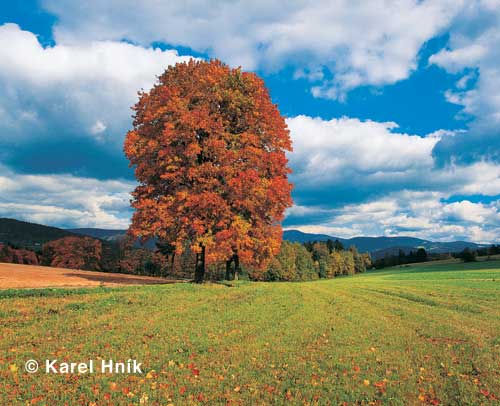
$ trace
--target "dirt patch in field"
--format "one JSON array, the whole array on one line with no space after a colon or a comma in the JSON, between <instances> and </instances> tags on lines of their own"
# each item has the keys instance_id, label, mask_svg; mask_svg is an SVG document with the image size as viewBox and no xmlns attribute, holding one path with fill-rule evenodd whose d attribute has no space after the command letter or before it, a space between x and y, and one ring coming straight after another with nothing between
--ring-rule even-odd
<instances>
[{"instance_id":1,"label":"dirt patch in field","mask_svg":"<svg viewBox=\"0 0 500 406\"><path fill-rule=\"evenodd\" d=\"M449 344L453 345L466 343L468 341L461 339L452 338L444 337L424 337L425 340L433 344Z\"/></svg>"},{"instance_id":2,"label":"dirt patch in field","mask_svg":"<svg viewBox=\"0 0 500 406\"><path fill-rule=\"evenodd\" d=\"M0 289L15 288L33 288L56 287L112 286L150 284L164 284L180 282L182 281L163 278L114 273L97 272L38 266L0 263Z\"/></svg>"}]
</instances>

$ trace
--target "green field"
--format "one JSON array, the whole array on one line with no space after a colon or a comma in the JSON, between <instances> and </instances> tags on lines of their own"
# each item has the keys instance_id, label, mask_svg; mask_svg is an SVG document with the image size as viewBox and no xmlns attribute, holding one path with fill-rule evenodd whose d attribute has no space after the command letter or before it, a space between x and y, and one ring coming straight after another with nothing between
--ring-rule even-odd
<instances>
[{"instance_id":1,"label":"green field","mask_svg":"<svg viewBox=\"0 0 500 406\"><path fill-rule=\"evenodd\" d=\"M108 289L102 288L70 290L0 291L0 405L79 405L187 405L191 404L224 405L312 404L325 405L417 405L422 404L467 405L499 404L500 394L500 261L467 264L423 265L370 272L366 274L323 281L299 283L259 283L241 282L234 287L212 284L200 286L186 284ZM143 363L144 373L139 375L81 374L58 375L41 372L29 375L23 368L27 359L82 362L101 358L125 361L130 358Z\"/></svg>"}]
</instances>

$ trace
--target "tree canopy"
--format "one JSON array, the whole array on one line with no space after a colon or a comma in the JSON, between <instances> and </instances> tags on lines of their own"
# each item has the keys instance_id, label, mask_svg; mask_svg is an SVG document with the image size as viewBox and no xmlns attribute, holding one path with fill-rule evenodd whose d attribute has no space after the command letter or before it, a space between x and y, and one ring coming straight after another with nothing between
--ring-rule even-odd
<instances>
[{"instance_id":1,"label":"tree canopy","mask_svg":"<svg viewBox=\"0 0 500 406\"><path fill-rule=\"evenodd\" d=\"M168 68L159 78L158 83L148 92L140 92L138 102L133 108L135 112L133 126L126 136L124 151L135 171L139 185L133 193L132 205L135 209L130 230L131 235L144 239L155 238L171 245L177 254L181 254L187 245L198 254L196 279L202 280L206 262L237 260L253 266L264 266L271 257L279 252L282 235L281 224L285 209L291 205L291 185L288 180L289 169L286 154L292 147L285 120L271 100L262 80L254 74L231 68L217 60L207 62L191 60Z\"/></svg>"}]
</instances>

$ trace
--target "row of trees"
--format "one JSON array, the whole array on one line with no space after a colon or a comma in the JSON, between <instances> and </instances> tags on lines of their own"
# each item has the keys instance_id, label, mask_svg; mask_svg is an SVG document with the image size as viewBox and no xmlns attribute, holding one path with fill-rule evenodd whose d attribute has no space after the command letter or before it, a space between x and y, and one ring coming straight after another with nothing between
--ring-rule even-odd
<instances>
[{"instance_id":1,"label":"row of trees","mask_svg":"<svg viewBox=\"0 0 500 406\"><path fill-rule=\"evenodd\" d=\"M392 255L388 254L373 261L373 266L378 269L382 268L414 263L455 258L461 259L465 262L472 262L476 261L478 256L483 256L481 257L496 255L500 255L500 245L492 245L484 248L473 249L466 247L462 251L454 253L427 253L424 248L419 248L418 250L410 251L406 253L401 249L397 255Z\"/></svg>"},{"instance_id":2,"label":"row of trees","mask_svg":"<svg viewBox=\"0 0 500 406\"><path fill-rule=\"evenodd\" d=\"M419 248L416 250L412 250L407 253L401 249L399 250L398 255L390 255L388 254L381 258L376 259L373 263L374 267L378 269L388 267L407 264L423 262L427 261L432 258L428 254L424 248ZM434 257L431 259L439 259Z\"/></svg>"},{"instance_id":3,"label":"row of trees","mask_svg":"<svg viewBox=\"0 0 500 406\"><path fill-rule=\"evenodd\" d=\"M454 255L457 258L461 259L465 262L475 262L477 259L477 251L468 248L463 249L461 252Z\"/></svg>"},{"instance_id":4,"label":"row of trees","mask_svg":"<svg viewBox=\"0 0 500 406\"><path fill-rule=\"evenodd\" d=\"M453 255L454 257L462 259L465 262L472 262L476 261L478 256L489 257L493 255L500 255L500 245L492 245L487 247L481 248L475 250L468 248L466 248L462 251Z\"/></svg>"},{"instance_id":5,"label":"row of trees","mask_svg":"<svg viewBox=\"0 0 500 406\"><path fill-rule=\"evenodd\" d=\"M107 242L88 237L66 237L44 244L39 255L41 265L73 269L79 269L97 271L115 272L146 275L165 276L169 273L172 273L172 269L167 270L167 258L160 252L142 248L135 248L129 239L125 239L118 242Z\"/></svg>"},{"instance_id":6,"label":"row of trees","mask_svg":"<svg viewBox=\"0 0 500 406\"><path fill-rule=\"evenodd\" d=\"M0 246L0 261L27 264L87 270L128 273L155 276L165 276L177 278L193 278L193 266L196 261L196 254L186 247L180 256L160 245L159 249L153 250L136 247L131 238L112 243L88 237L74 237L63 238L46 243L38 254L32 251L15 249L6 245ZM221 261L210 264L207 268L207 277L216 280L225 279L232 280L243 274L247 279L266 281L301 281L322 278L331 278L342 275L350 275L364 271L372 266L369 254L361 254L352 246L348 251L330 242L317 242L303 245L284 241L278 254L269 261L265 268L257 267L248 267L233 261Z\"/></svg>"},{"instance_id":7,"label":"row of trees","mask_svg":"<svg viewBox=\"0 0 500 406\"><path fill-rule=\"evenodd\" d=\"M292 281L311 280L321 278L332 278L344 275L351 275L364 272L372 266L369 254L360 254L354 246L345 251L341 245L333 246L332 241L308 243L304 245L297 243L291 243L286 241L282 243L280 252L270 263L264 272L254 271L248 276L253 279L272 281Z\"/></svg>"},{"instance_id":8,"label":"row of trees","mask_svg":"<svg viewBox=\"0 0 500 406\"><path fill-rule=\"evenodd\" d=\"M103 241L88 237L75 237L63 238L46 243L38 253L5 244L0 244L0 262L36 265L42 265L65 268L159 276L191 279L196 261L196 254L186 247L179 256L170 248L161 244L154 250L139 247L129 238L114 242ZM398 255L386 256L373 261L368 253L359 253L355 247L345 250L340 242L331 240L324 242L307 242L303 244L284 241L278 254L269 261L265 268L242 265L235 261L222 261L211 263L207 268L207 277L213 280L235 279L240 275L253 280L272 281L300 281L334 277L364 272L372 267L381 268L425 261L451 258L450 254L428 254L423 248L406 253L401 249ZM488 247L475 250L467 248L453 256L467 262L475 261L478 256L500 255L500 245L493 245Z\"/></svg>"},{"instance_id":9,"label":"row of trees","mask_svg":"<svg viewBox=\"0 0 500 406\"><path fill-rule=\"evenodd\" d=\"M500 245L492 245L484 248L480 248L476 250L477 256L485 256L500 255Z\"/></svg>"}]
</instances>

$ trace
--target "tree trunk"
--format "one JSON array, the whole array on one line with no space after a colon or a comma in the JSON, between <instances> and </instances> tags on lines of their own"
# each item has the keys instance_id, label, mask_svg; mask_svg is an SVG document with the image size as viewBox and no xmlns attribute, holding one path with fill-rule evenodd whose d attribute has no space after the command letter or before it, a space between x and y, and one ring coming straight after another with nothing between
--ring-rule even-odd
<instances>
[{"instance_id":1,"label":"tree trunk","mask_svg":"<svg viewBox=\"0 0 500 406\"><path fill-rule=\"evenodd\" d=\"M174 275L175 257L175 252L171 254L171 260L170 258L171 265L170 263L171 267L170 274L173 275Z\"/></svg>"},{"instance_id":2,"label":"tree trunk","mask_svg":"<svg viewBox=\"0 0 500 406\"><path fill-rule=\"evenodd\" d=\"M234 254L233 258L235 266L234 273L234 280L238 280L238 273L241 272L241 266L240 268L239 258L238 254Z\"/></svg>"},{"instance_id":3,"label":"tree trunk","mask_svg":"<svg viewBox=\"0 0 500 406\"><path fill-rule=\"evenodd\" d=\"M230 279L231 281L231 269L232 259L226 261L226 272L225 279L229 281Z\"/></svg>"},{"instance_id":4,"label":"tree trunk","mask_svg":"<svg viewBox=\"0 0 500 406\"><path fill-rule=\"evenodd\" d=\"M203 283L205 274L205 246L201 245L201 252L197 254L196 255L196 262L195 275L194 282L197 283Z\"/></svg>"}]
</instances>

